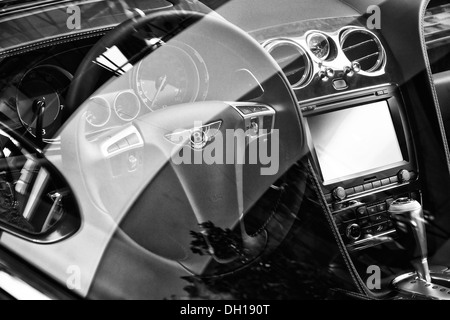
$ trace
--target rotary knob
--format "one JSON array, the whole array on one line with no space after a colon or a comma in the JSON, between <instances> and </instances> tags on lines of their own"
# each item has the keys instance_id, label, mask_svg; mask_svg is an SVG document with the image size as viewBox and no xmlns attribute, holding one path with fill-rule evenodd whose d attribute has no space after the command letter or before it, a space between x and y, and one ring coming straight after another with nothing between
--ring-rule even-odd
<instances>
[{"instance_id":1,"label":"rotary knob","mask_svg":"<svg viewBox=\"0 0 450 320\"><path fill-rule=\"evenodd\" d=\"M324 81L322 82L326 82L330 79L329 78L326 71L322 70L320 71L319 71L318 75L320 80Z\"/></svg>"},{"instance_id":2,"label":"rotary knob","mask_svg":"<svg viewBox=\"0 0 450 320\"><path fill-rule=\"evenodd\" d=\"M357 73L361 71L361 66L359 62L355 61L353 62L352 63L352 70Z\"/></svg>"},{"instance_id":3,"label":"rotary knob","mask_svg":"<svg viewBox=\"0 0 450 320\"><path fill-rule=\"evenodd\" d=\"M346 65L343 69L344 75L348 77L352 77L355 73L351 67L347 66Z\"/></svg>"},{"instance_id":4,"label":"rotary knob","mask_svg":"<svg viewBox=\"0 0 450 320\"><path fill-rule=\"evenodd\" d=\"M411 178L410 172L404 169L401 169L397 174L398 181L400 182L400 183L409 181Z\"/></svg>"},{"instance_id":5,"label":"rotary knob","mask_svg":"<svg viewBox=\"0 0 450 320\"><path fill-rule=\"evenodd\" d=\"M334 198L337 200L344 200L346 197L346 193L344 188L339 186L339 187L334 188L332 193Z\"/></svg>"},{"instance_id":6,"label":"rotary knob","mask_svg":"<svg viewBox=\"0 0 450 320\"><path fill-rule=\"evenodd\" d=\"M358 240L361 236L361 229L359 225L355 223L348 225L346 229L346 235L348 239L353 240Z\"/></svg>"},{"instance_id":7,"label":"rotary knob","mask_svg":"<svg viewBox=\"0 0 450 320\"><path fill-rule=\"evenodd\" d=\"M327 77L332 78L334 77L335 71L331 68L326 68L325 72L326 72Z\"/></svg>"}]
</instances>

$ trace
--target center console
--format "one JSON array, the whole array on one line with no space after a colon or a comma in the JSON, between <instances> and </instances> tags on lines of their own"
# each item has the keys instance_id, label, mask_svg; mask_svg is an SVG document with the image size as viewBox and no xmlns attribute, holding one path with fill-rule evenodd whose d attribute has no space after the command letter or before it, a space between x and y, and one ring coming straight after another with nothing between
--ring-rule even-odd
<instances>
[{"instance_id":1,"label":"center console","mask_svg":"<svg viewBox=\"0 0 450 320\"><path fill-rule=\"evenodd\" d=\"M308 131L311 135L313 164L321 182L321 187L340 233L349 250L359 250L391 240L396 237L396 232L387 210L394 200L405 197L413 199L421 203L421 194L414 148L404 108L404 103L397 85L387 84L366 89L337 94L323 98L301 102L301 110L307 121Z\"/></svg>"}]
</instances>

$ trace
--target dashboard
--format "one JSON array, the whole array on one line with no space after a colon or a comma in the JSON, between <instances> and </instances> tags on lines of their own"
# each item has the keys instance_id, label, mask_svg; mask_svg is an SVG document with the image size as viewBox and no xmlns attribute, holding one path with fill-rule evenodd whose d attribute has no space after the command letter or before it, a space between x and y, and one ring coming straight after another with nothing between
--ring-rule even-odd
<instances>
[{"instance_id":1,"label":"dashboard","mask_svg":"<svg viewBox=\"0 0 450 320\"><path fill-rule=\"evenodd\" d=\"M409 108L401 92L400 86L402 82L397 62L379 29L371 29L355 16L323 19L315 22L322 28L311 28L310 21L300 21L255 30L250 32L273 57L285 74L299 101L299 108L304 116L311 143L311 162L317 174L320 186L339 233L350 252L358 252L381 245L397 235L388 217L387 208L396 198L407 197L422 201L422 192L419 180L419 171L408 112Z\"/></svg>"},{"instance_id":2,"label":"dashboard","mask_svg":"<svg viewBox=\"0 0 450 320\"><path fill-rule=\"evenodd\" d=\"M356 16L318 19L312 28L310 21L299 21L255 30L249 33L274 59L286 77L299 102L298 106L304 117L311 143L312 163L321 182L321 188L343 238L349 247L359 249L379 244L378 239L394 232L393 226L387 224L386 211L371 210L378 206L382 207L399 197L411 194L420 201L421 193L417 181L418 171L405 104L395 77L397 66L379 31L367 28ZM90 96L84 105L84 133L88 139L95 139L135 121L146 115L177 105L211 100L232 101L251 101L263 93L263 86L235 53L227 53L236 58L218 62L217 58L225 47L214 50L205 45L205 39L189 36L186 41L174 40L167 44L154 37L147 41L157 49L133 66L129 65L122 51L118 47L107 48L94 62L105 71L105 75L112 72L115 76L102 80L108 84ZM8 109L7 117L14 127L23 130L37 141L51 142L69 114L65 114L65 96L83 55L79 48L84 48L84 52L96 41L94 37L85 44L80 40L53 48L53 57L39 60L41 56L50 54L46 48L40 55L33 53L5 59L0 67L7 68L12 60L19 64L33 56L34 64L9 77L17 79L0 93L0 99ZM39 112L43 113L42 119L37 121Z\"/></svg>"},{"instance_id":3,"label":"dashboard","mask_svg":"<svg viewBox=\"0 0 450 320\"><path fill-rule=\"evenodd\" d=\"M225 65L217 65L217 52L209 52L203 44L196 48L184 42L171 41L171 45L164 45L119 78L110 91L90 97L86 111L87 133L94 133L135 120L138 116L177 104L208 100L237 100L244 94L240 88L260 87L252 73L228 60ZM388 55L378 35L373 31L363 27L353 17L326 19L328 29L323 30L307 28L307 24L296 23L284 25L282 29L271 28L270 38L264 30L251 33L274 58L286 75L300 102L320 97L391 82L390 69L393 65L388 63ZM79 62L95 38L88 40L81 40L6 58L0 66L0 70L10 86L1 88L1 105L11 126L17 129L21 126L36 139L36 120L37 104L45 102L43 121L39 129L39 137L50 141L67 117L64 99ZM105 52L96 62L107 70L113 68L114 59L121 59L119 51L113 48ZM199 44L200 40L193 42Z\"/></svg>"}]
</instances>

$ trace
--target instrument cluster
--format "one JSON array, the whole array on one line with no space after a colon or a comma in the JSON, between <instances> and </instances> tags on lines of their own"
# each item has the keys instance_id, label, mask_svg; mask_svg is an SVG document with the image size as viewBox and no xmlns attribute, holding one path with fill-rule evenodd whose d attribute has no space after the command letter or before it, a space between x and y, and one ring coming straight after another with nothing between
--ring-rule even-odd
<instances>
[{"instance_id":1,"label":"instrument cluster","mask_svg":"<svg viewBox=\"0 0 450 320\"><path fill-rule=\"evenodd\" d=\"M187 44L171 40L170 44L165 44L137 63L134 68L122 77L126 80L119 79L114 85L113 90L105 89L91 97L87 102L85 108L85 117L88 124L88 132L94 132L129 122L146 113L161 110L173 105L205 100L208 94L209 82L209 76L207 67L202 57L197 51Z\"/></svg>"}]
</instances>

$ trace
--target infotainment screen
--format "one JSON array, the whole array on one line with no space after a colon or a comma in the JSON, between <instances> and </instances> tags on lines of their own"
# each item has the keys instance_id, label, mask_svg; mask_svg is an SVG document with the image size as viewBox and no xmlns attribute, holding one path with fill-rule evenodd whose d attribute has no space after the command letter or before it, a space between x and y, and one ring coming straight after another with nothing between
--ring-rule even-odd
<instances>
[{"instance_id":1,"label":"infotainment screen","mask_svg":"<svg viewBox=\"0 0 450 320\"><path fill-rule=\"evenodd\" d=\"M334 181L357 174L396 164L404 160L388 105L386 100L312 116L308 118L308 122L316 154L320 167L323 179L325 183Z\"/></svg>"}]
</instances>

